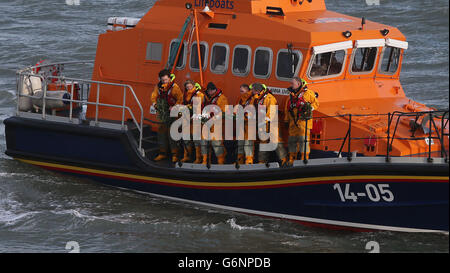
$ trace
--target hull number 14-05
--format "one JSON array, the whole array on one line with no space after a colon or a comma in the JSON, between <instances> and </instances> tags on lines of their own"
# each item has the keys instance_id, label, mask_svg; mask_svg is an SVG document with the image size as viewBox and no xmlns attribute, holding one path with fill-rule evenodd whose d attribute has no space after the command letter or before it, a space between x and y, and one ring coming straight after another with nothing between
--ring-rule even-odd
<instances>
[{"instance_id":1,"label":"hull number 14-05","mask_svg":"<svg viewBox=\"0 0 450 273\"><path fill-rule=\"evenodd\" d=\"M346 184L341 186L341 184L334 184L333 188L338 191L340 199L343 202L350 201L357 202L359 198L364 199L368 198L371 202L379 202L381 201L390 202L394 201L394 195L389 188L389 184L376 184L378 185L370 184L365 184L365 191L359 192L352 192L350 189L350 184Z\"/></svg>"}]
</instances>

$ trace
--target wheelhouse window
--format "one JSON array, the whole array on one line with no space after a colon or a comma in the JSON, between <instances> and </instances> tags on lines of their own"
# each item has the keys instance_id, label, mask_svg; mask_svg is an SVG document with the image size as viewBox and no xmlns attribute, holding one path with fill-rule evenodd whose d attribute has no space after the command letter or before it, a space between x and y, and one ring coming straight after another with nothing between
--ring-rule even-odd
<instances>
[{"instance_id":1,"label":"wheelhouse window","mask_svg":"<svg viewBox=\"0 0 450 273\"><path fill-rule=\"evenodd\" d=\"M377 55L378 49L377 47L369 47L365 48L360 48L354 49L354 53L352 63L352 70L350 70L354 73L370 73L373 69L374 68Z\"/></svg>"},{"instance_id":2,"label":"wheelhouse window","mask_svg":"<svg viewBox=\"0 0 450 273\"><path fill-rule=\"evenodd\" d=\"M385 47L383 51L383 55L380 61L381 62L379 66L380 73L387 74L395 74L398 70L401 52L401 48L399 48L387 46L388 47Z\"/></svg>"},{"instance_id":3,"label":"wheelhouse window","mask_svg":"<svg viewBox=\"0 0 450 273\"><path fill-rule=\"evenodd\" d=\"M180 43L178 39L176 39L172 41L170 45L170 50L169 59L171 66L175 60L175 59L178 52L179 45ZM176 66L177 69L182 69L185 67L186 63L186 50L185 43L182 43L181 46L180 54L177 61Z\"/></svg>"},{"instance_id":4,"label":"wheelhouse window","mask_svg":"<svg viewBox=\"0 0 450 273\"><path fill-rule=\"evenodd\" d=\"M217 43L212 46L211 61L210 67L211 71L218 74L222 74L226 72L228 68L229 47L225 44L224 44Z\"/></svg>"},{"instance_id":5,"label":"wheelhouse window","mask_svg":"<svg viewBox=\"0 0 450 273\"><path fill-rule=\"evenodd\" d=\"M257 78L261 78L265 79L270 77L272 65L273 53L271 49L270 48L266 48L260 47L262 48L257 48L255 51L255 56L253 72L255 77Z\"/></svg>"},{"instance_id":6,"label":"wheelhouse window","mask_svg":"<svg viewBox=\"0 0 450 273\"><path fill-rule=\"evenodd\" d=\"M199 71L199 64L198 53L197 42L194 42L191 47L191 52L190 57L191 55L190 62L190 66L191 70L195 71ZM202 65L202 69L205 70L207 66L207 62L208 48L207 44L205 42L201 42L200 45L200 54Z\"/></svg>"},{"instance_id":7,"label":"wheelhouse window","mask_svg":"<svg viewBox=\"0 0 450 273\"><path fill-rule=\"evenodd\" d=\"M344 50L335 51L317 54L314 57L313 63L309 74L311 78L325 77L337 75L341 73L343 68L343 65L345 61L346 51Z\"/></svg>"},{"instance_id":8,"label":"wheelhouse window","mask_svg":"<svg viewBox=\"0 0 450 273\"><path fill-rule=\"evenodd\" d=\"M146 57L146 61L150 61L159 62L162 60L162 47L163 47L162 43L157 43L149 42L148 44L147 42Z\"/></svg>"},{"instance_id":9,"label":"wheelhouse window","mask_svg":"<svg viewBox=\"0 0 450 273\"><path fill-rule=\"evenodd\" d=\"M233 58L232 69L233 74L239 76L247 76L250 70L251 58L251 51L250 47L241 45L239 45L234 48Z\"/></svg>"},{"instance_id":10,"label":"wheelhouse window","mask_svg":"<svg viewBox=\"0 0 450 273\"><path fill-rule=\"evenodd\" d=\"M286 49L283 49L278 52L277 61L277 66L276 75L278 79L287 81L291 80L294 76L298 74L298 71L300 67L302 56L301 52L296 50L297 51L290 51Z\"/></svg>"}]
</instances>

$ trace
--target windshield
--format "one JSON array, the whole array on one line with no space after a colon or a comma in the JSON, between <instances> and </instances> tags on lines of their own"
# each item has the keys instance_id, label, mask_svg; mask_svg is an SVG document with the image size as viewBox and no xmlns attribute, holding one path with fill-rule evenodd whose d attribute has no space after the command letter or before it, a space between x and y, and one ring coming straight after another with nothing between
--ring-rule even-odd
<instances>
[{"instance_id":1,"label":"windshield","mask_svg":"<svg viewBox=\"0 0 450 273\"><path fill-rule=\"evenodd\" d=\"M383 56L380 61L380 72L386 74L394 74L396 73L399 66L399 62L400 58L401 50L400 48L390 47L389 46L384 49Z\"/></svg>"},{"instance_id":2,"label":"windshield","mask_svg":"<svg viewBox=\"0 0 450 273\"><path fill-rule=\"evenodd\" d=\"M339 51L328 52L315 55L312 66L310 71L310 75L312 78L332 76L333 75L337 75L341 73L345 59L346 51L344 50L337 50Z\"/></svg>"},{"instance_id":3,"label":"windshield","mask_svg":"<svg viewBox=\"0 0 450 273\"><path fill-rule=\"evenodd\" d=\"M376 58L377 56L378 48L376 47L372 47L370 48L357 48L354 54L354 56L352 66L352 72L356 73L363 72L369 72L373 70L375 63Z\"/></svg>"}]
</instances>

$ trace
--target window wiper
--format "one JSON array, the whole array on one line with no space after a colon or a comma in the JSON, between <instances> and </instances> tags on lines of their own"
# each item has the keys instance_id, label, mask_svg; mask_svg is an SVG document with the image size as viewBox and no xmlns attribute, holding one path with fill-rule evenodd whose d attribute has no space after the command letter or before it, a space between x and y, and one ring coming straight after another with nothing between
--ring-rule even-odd
<instances>
[{"instance_id":1,"label":"window wiper","mask_svg":"<svg viewBox=\"0 0 450 273\"><path fill-rule=\"evenodd\" d=\"M364 50L363 57L361 63L361 68L360 66L361 71L364 71L365 63L366 65L368 57L369 53L368 55L369 52L369 48L365 48Z\"/></svg>"},{"instance_id":2,"label":"window wiper","mask_svg":"<svg viewBox=\"0 0 450 273\"><path fill-rule=\"evenodd\" d=\"M330 75L329 74L329 72L331 68L332 64L332 60L336 52L331 52L330 55L329 63L328 66L327 71L325 75L326 76Z\"/></svg>"},{"instance_id":3,"label":"window wiper","mask_svg":"<svg viewBox=\"0 0 450 273\"><path fill-rule=\"evenodd\" d=\"M291 72L293 76L295 72L295 58L292 48L292 43L288 43L290 44L287 44L288 51L290 55L291 59L290 57L290 64L289 64L291 68Z\"/></svg>"},{"instance_id":4,"label":"window wiper","mask_svg":"<svg viewBox=\"0 0 450 273\"><path fill-rule=\"evenodd\" d=\"M390 70L391 64L393 59L394 49L395 48L391 47L391 50L389 58L388 65L386 71L387 72L391 71Z\"/></svg>"}]
</instances>

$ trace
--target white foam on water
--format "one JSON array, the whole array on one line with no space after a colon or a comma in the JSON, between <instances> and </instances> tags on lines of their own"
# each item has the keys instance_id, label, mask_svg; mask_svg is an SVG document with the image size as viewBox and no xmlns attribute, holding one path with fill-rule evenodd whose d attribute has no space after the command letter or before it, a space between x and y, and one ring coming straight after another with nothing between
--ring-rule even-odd
<instances>
[{"instance_id":1,"label":"white foam on water","mask_svg":"<svg viewBox=\"0 0 450 273\"><path fill-rule=\"evenodd\" d=\"M34 176L29 174L23 173L14 173L0 172L0 177L10 178L13 177L31 177Z\"/></svg>"},{"instance_id":2,"label":"white foam on water","mask_svg":"<svg viewBox=\"0 0 450 273\"><path fill-rule=\"evenodd\" d=\"M10 226L14 225L21 220L25 220L38 213L39 212L34 212L16 213L9 211L0 210L0 224L4 224L6 226Z\"/></svg>"},{"instance_id":3,"label":"white foam on water","mask_svg":"<svg viewBox=\"0 0 450 273\"><path fill-rule=\"evenodd\" d=\"M14 225L18 222L29 218L40 212L34 211L24 211L21 208L21 204L12 198L11 194L9 194L4 198L0 198L0 223L6 226L10 226Z\"/></svg>"},{"instance_id":4,"label":"white foam on water","mask_svg":"<svg viewBox=\"0 0 450 273\"><path fill-rule=\"evenodd\" d=\"M114 223L127 224L139 224L148 223L144 220L142 220L142 217L138 216L134 213L127 213L115 215L108 215L100 216L90 215L86 212L82 212L78 209L69 209L67 210L55 211L52 213L59 215L70 215L75 217L81 219L85 220L86 222L99 221L106 221ZM164 224L169 222L160 221L156 224Z\"/></svg>"},{"instance_id":5,"label":"white foam on water","mask_svg":"<svg viewBox=\"0 0 450 273\"><path fill-rule=\"evenodd\" d=\"M308 237L303 235L289 234L283 234L283 235L291 237L295 239L301 239L306 237Z\"/></svg>"},{"instance_id":6,"label":"white foam on water","mask_svg":"<svg viewBox=\"0 0 450 273\"><path fill-rule=\"evenodd\" d=\"M206 232L213 231L211 230L216 230L218 226L218 224L214 224L210 223L212 224L207 224L202 226L203 230Z\"/></svg>"},{"instance_id":7,"label":"white foam on water","mask_svg":"<svg viewBox=\"0 0 450 273\"><path fill-rule=\"evenodd\" d=\"M235 218L230 218L232 219L227 220L227 223L231 225L229 226L233 229L240 230L251 230L264 231L264 229L260 227L256 227L244 226L238 225Z\"/></svg>"},{"instance_id":8,"label":"white foam on water","mask_svg":"<svg viewBox=\"0 0 450 273\"><path fill-rule=\"evenodd\" d=\"M291 246L297 246L295 247L301 246L301 243L298 241L287 241L285 242L281 242L282 245Z\"/></svg>"}]
</instances>

